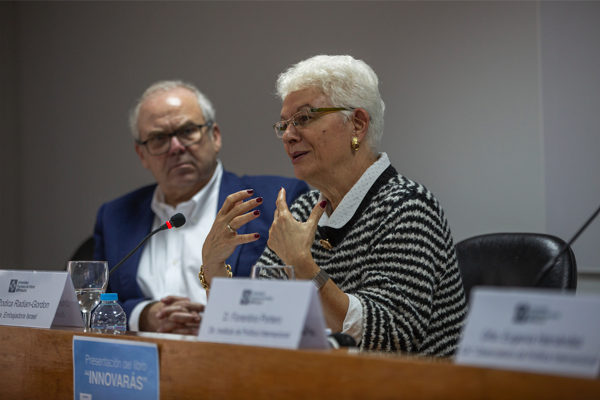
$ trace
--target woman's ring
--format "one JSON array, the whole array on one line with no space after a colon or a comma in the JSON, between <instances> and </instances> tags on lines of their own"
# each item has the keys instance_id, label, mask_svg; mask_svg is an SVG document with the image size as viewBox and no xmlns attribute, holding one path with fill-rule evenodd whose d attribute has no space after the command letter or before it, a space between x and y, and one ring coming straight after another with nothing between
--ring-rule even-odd
<instances>
[{"instance_id":1,"label":"woman's ring","mask_svg":"<svg viewBox=\"0 0 600 400\"><path fill-rule=\"evenodd\" d=\"M234 229L228 224L227 223L227 227L231 233L236 235L237 233L238 232Z\"/></svg>"}]
</instances>

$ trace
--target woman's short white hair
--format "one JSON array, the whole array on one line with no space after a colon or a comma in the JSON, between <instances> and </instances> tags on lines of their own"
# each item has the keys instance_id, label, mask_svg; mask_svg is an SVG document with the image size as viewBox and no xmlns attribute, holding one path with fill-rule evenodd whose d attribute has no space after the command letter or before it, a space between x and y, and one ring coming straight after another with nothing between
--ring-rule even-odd
<instances>
[{"instance_id":1,"label":"woman's short white hair","mask_svg":"<svg viewBox=\"0 0 600 400\"><path fill-rule=\"evenodd\" d=\"M206 122L210 121L215 122L215 111L213 106L209 99L204 95L192 84L178 80L168 80L164 81L160 81L153 84L145 91L129 114L129 124L131 132L135 140L139 140L139 132L138 121L140 109L145 101L157 94L169 91L178 88L183 88L191 91L196 96ZM212 135L212 130L210 130L210 134Z\"/></svg>"},{"instance_id":2,"label":"woman's short white hair","mask_svg":"<svg viewBox=\"0 0 600 400\"><path fill-rule=\"evenodd\" d=\"M383 132L384 122L383 118L385 105L381 98L378 88L379 81L373 69L363 61L355 59L348 55L339 56L317 55L295 64L279 75L276 85L276 93L283 102L289 93L309 88L317 88L330 100L332 107L363 108L370 114L370 122L366 139L373 153L377 154L379 145ZM343 112L349 120L351 112Z\"/></svg>"}]
</instances>

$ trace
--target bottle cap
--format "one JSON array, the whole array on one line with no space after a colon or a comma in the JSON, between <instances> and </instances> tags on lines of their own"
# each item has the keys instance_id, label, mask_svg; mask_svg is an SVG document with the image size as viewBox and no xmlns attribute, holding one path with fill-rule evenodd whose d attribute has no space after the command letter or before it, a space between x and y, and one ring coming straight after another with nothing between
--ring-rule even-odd
<instances>
[{"instance_id":1,"label":"bottle cap","mask_svg":"<svg viewBox=\"0 0 600 400\"><path fill-rule=\"evenodd\" d=\"M115 293L102 293L101 296L101 300L104 301L114 301L118 300L118 295Z\"/></svg>"}]
</instances>

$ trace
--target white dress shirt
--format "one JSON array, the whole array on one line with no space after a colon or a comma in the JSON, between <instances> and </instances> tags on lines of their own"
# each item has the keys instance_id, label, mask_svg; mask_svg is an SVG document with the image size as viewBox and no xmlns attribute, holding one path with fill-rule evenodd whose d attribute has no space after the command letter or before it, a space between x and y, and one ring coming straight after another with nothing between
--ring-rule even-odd
<instances>
[{"instance_id":1,"label":"white dress shirt","mask_svg":"<svg viewBox=\"0 0 600 400\"><path fill-rule=\"evenodd\" d=\"M339 229L348 223L357 211L359 206L369 190L383 172L389 167L390 163L389 159L386 153L380 153L378 160L368 168L358 181L344 197L336 209L332 214L329 200L325 211L320 219L318 225ZM343 323L343 329L342 333L348 334L355 339L357 344L362 340L363 328L363 310L362 305L358 299L354 295L348 294L349 302L349 307ZM318 202L327 199L321 194Z\"/></svg>"},{"instance_id":2,"label":"white dress shirt","mask_svg":"<svg viewBox=\"0 0 600 400\"><path fill-rule=\"evenodd\" d=\"M218 210L218 198L223 172L222 163L217 159L217 166L210 182L188 201L179 204L174 208L164 202L164 195L158 186L154 192L151 207L155 215L152 228L153 230L159 227L175 213L182 213L186 218L186 224L180 228L170 230L154 235L146 244L142 252L137 274L137 282L144 296L151 299L139 303L132 311L129 321L129 327L131 331L139 331L139 319L142 311L149 304L169 295L188 297L193 302L203 304L207 303L206 293L198 278L198 272L202 263L202 247L216 217Z\"/></svg>"}]
</instances>

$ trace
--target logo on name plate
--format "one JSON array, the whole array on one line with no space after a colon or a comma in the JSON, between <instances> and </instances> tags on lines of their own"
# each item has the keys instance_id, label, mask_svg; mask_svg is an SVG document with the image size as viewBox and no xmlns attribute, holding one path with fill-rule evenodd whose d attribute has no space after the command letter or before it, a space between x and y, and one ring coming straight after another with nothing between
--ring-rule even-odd
<instances>
[{"instance_id":1,"label":"logo on name plate","mask_svg":"<svg viewBox=\"0 0 600 400\"><path fill-rule=\"evenodd\" d=\"M251 305L249 304L260 305L266 301L273 301L272 297L268 296L262 291L255 291L248 289L244 289L240 301L240 305Z\"/></svg>"},{"instance_id":2,"label":"logo on name plate","mask_svg":"<svg viewBox=\"0 0 600 400\"><path fill-rule=\"evenodd\" d=\"M515 307L513 319L516 324L543 324L549 320L556 320L560 318L560 313L551 310L546 306L533 306L527 303L518 303Z\"/></svg>"},{"instance_id":3,"label":"logo on name plate","mask_svg":"<svg viewBox=\"0 0 600 400\"><path fill-rule=\"evenodd\" d=\"M250 290L244 290L242 293L242 297L240 301L241 306L242 305L246 305L249 304L250 300L250 295L251 297L252 291Z\"/></svg>"},{"instance_id":4,"label":"logo on name plate","mask_svg":"<svg viewBox=\"0 0 600 400\"><path fill-rule=\"evenodd\" d=\"M35 289L35 285L30 284L29 281L19 281L16 279L11 279L10 282L8 292L11 293L26 293L28 289Z\"/></svg>"}]
</instances>

